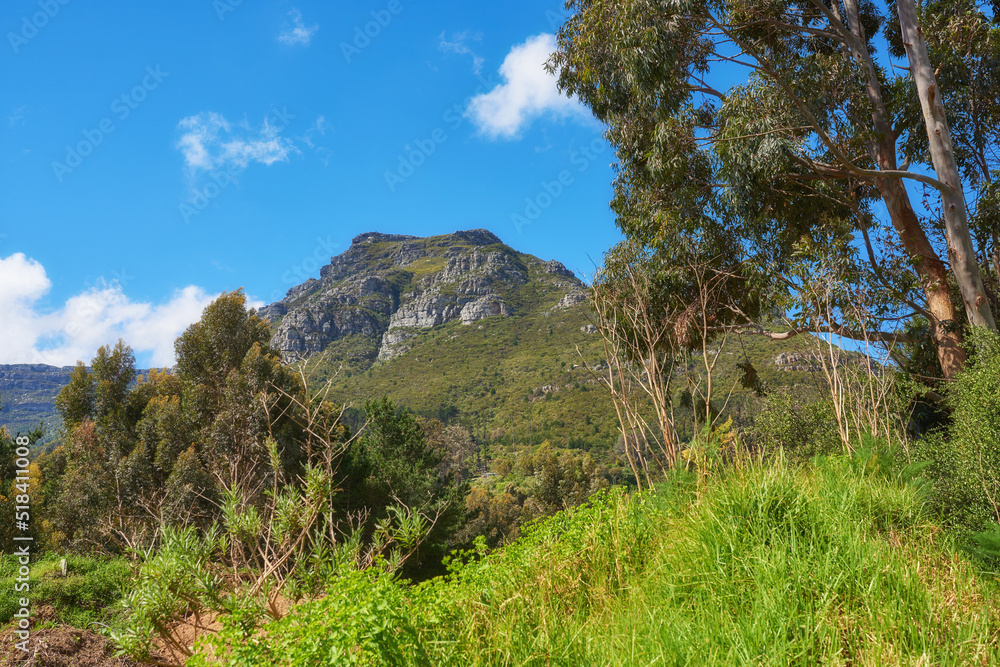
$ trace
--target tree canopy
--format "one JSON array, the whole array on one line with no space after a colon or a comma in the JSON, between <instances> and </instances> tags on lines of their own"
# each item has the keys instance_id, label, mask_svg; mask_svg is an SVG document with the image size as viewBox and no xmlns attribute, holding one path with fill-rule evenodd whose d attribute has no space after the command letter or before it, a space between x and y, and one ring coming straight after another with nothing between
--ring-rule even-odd
<instances>
[{"instance_id":1,"label":"tree canopy","mask_svg":"<svg viewBox=\"0 0 1000 667\"><path fill-rule=\"evenodd\" d=\"M139 377L132 349L122 341L99 349L89 368L79 362L56 400L66 429L65 446L41 461L52 486L50 503L56 528L70 542L85 541L105 547L123 538L127 545L161 520L167 523L204 520L212 515L219 485L237 481L250 486L259 485L273 470L267 442L272 440L280 457L279 468L293 477L300 472L305 456L302 444L306 437L291 403L304 402L302 385L293 371L284 366L277 351L270 346L268 325L246 309L245 296L239 291L221 295L176 342L178 362L176 374L153 370Z\"/></svg>"},{"instance_id":2,"label":"tree canopy","mask_svg":"<svg viewBox=\"0 0 1000 667\"><path fill-rule=\"evenodd\" d=\"M638 243L670 265L678 238L692 240L696 246L726 250L711 255L738 272L757 296L792 315L793 331L814 330L891 342L914 342L914 328L905 333L899 323L914 316L924 317L944 375L951 378L965 363L961 326L968 323L995 329L998 240L997 178L1000 156L1000 24L994 7L977 5L973 0L935 0L918 8L909 0L886 4L861 0L569 0L572 15L558 33L559 49L550 61L564 91L579 97L607 127L619 161L613 207L630 244Z\"/></svg>"}]
</instances>

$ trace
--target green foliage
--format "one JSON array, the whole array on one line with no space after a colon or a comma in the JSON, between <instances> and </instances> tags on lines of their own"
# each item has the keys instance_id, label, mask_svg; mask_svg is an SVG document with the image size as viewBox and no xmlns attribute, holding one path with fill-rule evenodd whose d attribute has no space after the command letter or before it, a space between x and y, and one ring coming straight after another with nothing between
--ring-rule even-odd
<instances>
[{"instance_id":1,"label":"green foliage","mask_svg":"<svg viewBox=\"0 0 1000 667\"><path fill-rule=\"evenodd\" d=\"M71 374L69 383L56 398L56 405L63 419L64 426L69 430L93 414L95 397L94 379L82 361L77 363Z\"/></svg>"},{"instance_id":2,"label":"green foliage","mask_svg":"<svg viewBox=\"0 0 1000 667\"><path fill-rule=\"evenodd\" d=\"M217 557L226 547L226 537L214 527L201 537L193 527L174 529L167 526L162 530L159 549L142 563L137 577L123 603L127 618L126 626L112 635L116 643L125 651L136 656L144 657L149 655L154 638L159 637L169 641L173 640L171 626L181 617L192 611L197 613L206 608L236 610L240 605L239 599L225 595L223 581L220 576Z\"/></svg>"},{"instance_id":3,"label":"green foliage","mask_svg":"<svg viewBox=\"0 0 1000 667\"><path fill-rule=\"evenodd\" d=\"M465 500L467 519L458 536L459 544L470 544L476 539L483 539L488 546L495 547L509 542L519 535L521 526L530 522L582 504L593 494L608 487L614 476L607 466L598 463L586 452L553 448L547 441L533 450L525 449L508 458L502 458L495 463L493 476L475 480Z\"/></svg>"},{"instance_id":4,"label":"green foliage","mask_svg":"<svg viewBox=\"0 0 1000 667\"><path fill-rule=\"evenodd\" d=\"M16 471L15 461L17 457L15 452L17 447L15 437L8 433L4 426L0 426L0 484L4 484L8 481L15 477Z\"/></svg>"},{"instance_id":5,"label":"green foliage","mask_svg":"<svg viewBox=\"0 0 1000 667\"><path fill-rule=\"evenodd\" d=\"M865 664L991 664L1000 658L995 639L1000 628L995 586L957 556L939 528L928 522L921 489L891 474L867 455L859 459L829 458L799 469L782 462L756 463L715 476L698 497L691 476L681 474L653 492L630 496L617 489L594 497L590 503L527 527L518 541L488 556L483 544L453 560L450 575L412 587L378 573L356 573L333 582L328 598L300 607L247 641L228 628L212 644L231 648L234 664L312 665L319 664L430 665Z\"/></svg>"},{"instance_id":6,"label":"green foliage","mask_svg":"<svg viewBox=\"0 0 1000 667\"><path fill-rule=\"evenodd\" d=\"M970 336L974 349L969 366L948 389L948 400L953 409L950 429L937 432L917 443L917 456L934 462L930 473L935 481L936 497L950 523L966 530L977 531L987 530L1000 521L1000 336L992 332L977 330Z\"/></svg>"},{"instance_id":7,"label":"green foliage","mask_svg":"<svg viewBox=\"0 0 1000 667\"><path fill-rule=\"evenodd\" d=\"M176 342L178 375L193 383L207 386L220 392L230 372L241 367L250 349L256 346L269 349L270 335L268 324L247 311L244 295L240 291L223 295L204 311L201 321L190 326Z\"/></svg>"},{"instance_id":8,"label":"green foliage","mask_svg":"<svg viewBox=\"0 0 1000 667\"><path fill-rule=\"evenodd\" d=\"M994 566L1000 562L1000 526L993 526L986 530L974 533L969 536L969 542L965 545L967 550L982 561Z\"/></svg>"},{"instance_id":9,"label":"green foliage","mask_svg":"<svg viewBox=\"0 0 1000 667\"><path fill-rule=\"evenodd\" d=\"M224 294L206 308L203 317L176 340L178 361L177 374L153 371L137 379L133 351L121 341L113 348L101 347L89 370L79 363L57 400L66 428L65 445L40 462L45 479L44 500L61 543L116 552L149 545L161 519L178 525L194 521L204 527L216 513L211 501L218 495L220 479L238 479L259 489L275 469L292 476L301 472L304 461L301 407L305 404L303 388L298 377L281 363L279 355L270 345L269 326L246 309L245 295L240 291ZM263 444L269 437L277 444L278 458L271 458Z\"/></svg>"},{"instance_id":10,"label":"green foliage","mask_svg":"<svg viewBox=\"0 0 1000 667\"><path fill-rule=\"evenodd\" d=\"M570 15L558 34L559 48L548 63L564 92L579 98L604 124L618 160L612 206L628 243L645 248L668 268L687 239L696 240L722 274L747 280L747 288L732 295L787 314L803 330L831 328L855 339L890 326L914 311L932 312L934 341L951 377L961 364L947 352L958 338L943 331L955 325L964 300L949 293L946 263L937 254L938 217L924 219L914 212L908 187L921 187L895 169L902 161L947 171L941 156L933 166L926 138L936 130L925 122L909 68L898 69L878 37L881 30L895 48L902 48L896 2L824 4L737 0L667 3L656 0L569 0ZM983 258L996 239L989 227L1000 145L997 64L1000 60L1000 28L988 8L967 0L942 0L922 4L918 28L926 37L950 127L952 154L971 193L968 199L975 239L964 229L966 221L949 226L949 242ZM953 259L953 275L969 307L989 310L975 260L966 266ZM819 301L807 278L819 278L823 265L837 270L819 280L827 298ZM748 323L759 321L753 309L740 308ZM684 283L669 286L669 295L685 293ZM953 205L944 214L965 218ZM896 170L896 176L878 177L884 170Z\"/></svg>"},{"instance_id":11,"label":"green foliage","mask_svg":"<svg viewBox=\"0 0 1000 667\"><path fill-rule=\"evenodd\" d=\"M226 664L236 667L254 667L261 664L280 665L290 667L312 667L316 665L356 665L368 667L397 667L403 665L432 665L417 636L407 595L396 579L381 568L344 572L323 598L297 606L294 614L268 626L266 635L243 637L239 628L230 622L220 637L208 639L205 643L212 646L215 654L225 656ZM194 667L207 667L213 663L200 654L188 663Z\"/></svg>"},{"instance_id":12,"label":"green foliage","mask_svg":"<svg viewBox=\"0 0 1000 667\"><path fill-rule=\"evenodd\" d=\"M802 461L821 454L830 454L841 449L841 445L830 405L826 399L807 402L796 400L788 392L773 392L767 396L754 420L749 437L751 442L772 454L782 450L790 459Z\"/></svg>"},{"instance_id":13,"label":"green foliage","mask_svg":"<svg viewBox=\"0 0 1000 667\"><path fill-rule=\"evenodd\" d=\"M333 343L324 353L318 367L332 377L331 400L355 405L387 395L417 414L466 427L489 458L502 447L536 445L547 440L557 447L574 446L588 450L599 463L614 465L613 449L619 436L617 417L608 393L602 389L585 365L598 366L606 362L599 335L582 331L591 324L586 307L550 312L565 291L540 292L522 313L508 318L488 318L470 327L455 321L417 332L409 352L386 362L350 366L352 373L333 374L366 338L359 335ZM728 389L745 374L737 365L749 363L756 369L759 381L769 387L795 387L795 392L814 391L820 372L781 369L773 363L777 354L809 352L811 338L802 335L785 341L771 341L759 336L744 336L739 344L731 340L732 355L724 354L715 372L716 386ZM729 405L738 424L747 424L756 408L749 396L753 391L737 385ZM678 371L702 368L700 356L686 358ZM556 389L547 400L541 390L545 385ZM679 411L678 421L683 423L688 414ZM358 418L352 421L359 428L364 419Z\"/></svg>"},{"instance_id":14,"label":"green foliage","mask_svg":"<svg viewBox=\"0 0 1000 667\"><path fill-rule=\"evenodd\" d=\"M432 527L421 513L397 505L389 506L365 536L328 510L332 492L330 476L319 468L308 467L301 487L289 486L269 492L269 504L260 508L248 503L237 489L229 489L221 499L221 521L200 532L193 526L163 527L157 549L144 554L134 585L125 602L126 613L124 627L113 636L124 652L142 658L148 656L155 641L164 642L181 654L188 654L187 639L176 627L180 619L194 619L192 630L204 632L202 619L212 615L228 629L225 637L239 636L241 644L253 636L266 618L281 618L278 600L313 600L334 582L369 577L376 582L381 574L394 575L428 538ZM224 641L213 644L222 655L229 652ZM350 600L365 599L351 590ZM276 445L270 444L272 456L277 457Z\"/></svg>"},{"instance_id":15,"label":"green foliage","mask_svg":"<svg viewBox=\"0 0 1000 667\"><path fill-rule=\"evenodd\" d=\"M45 620L55 621L80 628L87 628L92 622L115 627L121 622L119 602L123 599L131 582L132 571L128 562L122 558L110 559L70 554L65 556L54 553L47 553L31 563L30 598L34 613L39 614L43 608L51 607L51 617L46 615ZM13 593L18 563L14 556L3 556L0 560L0 587L10 593L0 596L0 627L9 623L20 606L15 605L20 596ZM60 564L63 557L67 560L67 577L62 577Z\"/></svg>"},{"instance_id":16,"label":"green foliage","mask_svg":"<svg viewBox=\"0 0 1000 667\"><path fill-rule=\"evenodd\" d=\"M205 470L193 446L183 452L172 462L171 471L164 483L163 492L162 513L172 522L193 524L202 522L212 515L211 505L215 490L213 481Z\"/></svg>"},{"instance_id":17,"label":"green foliage","mask_svg":"<svg viewBox=\"0 0 1000 667\"><path fill-rule=\"evenodd\" d=\"M379 346L360 334L333 342L322 354L321 368L333 379L331 400L357 405L386 395L420 415L467 427L480 442L542 441L563 442L579 437L590 448L609 449L613 445L615 422L614 409L601 393L593 394L593 379L581 362L578 347L587 363L596 364L604 357L598 337L580 330L589 324L585 307L549 312L567 291L553 284L554 277L531 267L531 283L520 287L518 295L505 295L503 300L514 308L514 296L521 303L514 316L487 318L467 327L457 319L434 328L413 330L409 352L388 361L373 363ZM557 401L525 400L526 395L545 385L558 386ZM588 413L599 430L583 422Z\"/></svg>"},{"instance_id":18,"label":"green foliage","mask_svg":"<svg viewBox=\"0 0 1000 667\"><path fill-rule=\"evenodd\" d=\"M443 453L429 445L423 430L412 413L407 412L386 397L365 403L366 428L346 453L342 500L346 513L364 510L368 517L366 532L371 533L379 523L389 518L392 508L401 505L409 510L411 517L423 516L433 528L424 547L408 565L411 570L426 559L439 561L450 537L464 518L464 487L450 474L442 474L438 469L443 459Z\"/></svg>"},{"instance_id":19,"label":"green foliage","mask_svg":"<svg viewBox=\"0 0 1000 667\"><path fill-rule=\"evenodd\" d=\"M604 263L595 279L594 296L604 301L600 310L609 321L613 321L632 356L643 357L646 344L672 355L684 350L699 350L705 338L716 338L721 325L744 324L747 317L759 320L766 291L751 283L752 276L744 273L746 268L732 251L736 240L726 237L718 238L705 230L699 229L647 244L631 238L615 246L605 254ZM626 315L641 298L645 303L644 308L651 315L660 319L652 324L658 340L647 343L641 339L651 334L642 331L635 317ZM713 330L702 331L706 322L712 323Z\"/></svg>"}]
</instances>

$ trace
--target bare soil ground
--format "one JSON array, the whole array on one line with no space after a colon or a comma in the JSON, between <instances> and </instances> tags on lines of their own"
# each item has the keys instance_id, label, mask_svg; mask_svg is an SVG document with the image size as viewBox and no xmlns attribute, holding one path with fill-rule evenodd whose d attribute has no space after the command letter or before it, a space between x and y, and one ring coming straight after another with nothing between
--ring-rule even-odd
<instances>
[{"instance_id":1,"label":"bare soil ground","mask_svg":"<svg viewBox=\"0 0 1000 667\"><path fill-rule=\"evenodd\" d=\"M28 646L30 650L26 653L13 646L17 640L11 628L0 633L0 666L5 667L136 667L141 664L127 658L115 657L115 649L109 639L92 631L63 626L32 631Z\"/></svg>"},{"instance_id":2,"label":"bare soil ground","mask_svg":"<svg viewBox=\"0 0 1000 667\"><path fill-rule=\"evenodd\" d=\"M29 652L24 652L14 646L18 640L12 627L0 628L0 667L139 667L144 664L130 658L116 656L116 648L109 638L92 631L63 625L32 630L28 644ZM35 622L57 623L57 615L54 608L44 605L35 609L31 619ZM155 655L154 660L158 663L168 662L164 655Z\"/></svg>"},{"instance_id":3,"label":"bare soil ground","mask_svg":"<svg viewBox=\"0 0 1000 667\"><path fill-rule=\"evenodd\" d=\"M128 657L116 656L116 647L110 639L93 631L62 625L31 631L28 653L23 652L14 645L18 641L11 627L0 629L0 667L147 667L151 665L164 665L180 667L185 663L187 656L168 643L158 638L154 642L154 654L149 662L141 662ZM183 646L192 647L198 638L207 632L216 632L222 628L214 612L202 616L198 625L193 615L174 624L174 639ZM33 616L33 620L56 622L56 615L50 607L40 607ZM293 606L290 600L280 597L274 605L283 616Z\"/></svg>"}]
</instances>

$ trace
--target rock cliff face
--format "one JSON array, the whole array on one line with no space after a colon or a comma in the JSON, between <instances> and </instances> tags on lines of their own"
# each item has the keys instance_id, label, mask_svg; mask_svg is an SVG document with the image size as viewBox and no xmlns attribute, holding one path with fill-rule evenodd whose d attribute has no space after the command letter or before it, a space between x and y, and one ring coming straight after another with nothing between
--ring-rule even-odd
<instances>
[{"instance_id":1,"label":"rock cliff face","mask_svg":"<svg viewBox=\"0 0 1000 667\"><path fill-rule=\"evenodd\" d=\"M259 314L272 322L274 344L288 358L313 356L339 341L355 340L355 355L367 355L369 362L389 360L408 351L408 341L422 331L457 319L466 326L488 317L513 317L535 307L531 295L554 293L562 308L582 301L583 283L559 262L546 261L514 251L489 231L479 229L426 238L372 232L355 237L350 248L321 269L320 276L289 290L285 299L260 309Z\"/></svg>"}]
</instances>

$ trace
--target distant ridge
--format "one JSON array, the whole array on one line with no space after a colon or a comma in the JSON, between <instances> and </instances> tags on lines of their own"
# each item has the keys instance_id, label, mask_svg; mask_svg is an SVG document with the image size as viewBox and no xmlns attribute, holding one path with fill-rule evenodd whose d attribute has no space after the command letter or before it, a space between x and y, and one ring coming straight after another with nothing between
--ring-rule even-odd
<instances>
[{"instance_id":1,"label":"distant ridge","mask_svg":"<svg viewBox=\"0 0 1000 667\"><path fill-rule=\"evenodd\" d=\"M56 439L62 422L55 405L55 399L61 389L69 382L72 366L58 367L41 364L17 364L15 365L0 365L0 401L3 405L0 415L0 424L4 425L13 434L19 431L26 432L36 427L41 423L46 426L46 436L35 446L42 446Z\"/></svg>"}]
</instances>

